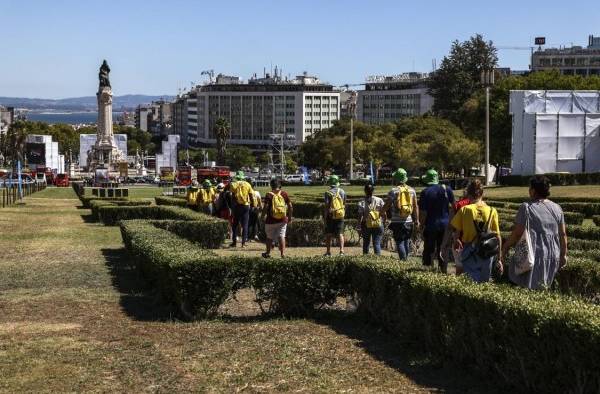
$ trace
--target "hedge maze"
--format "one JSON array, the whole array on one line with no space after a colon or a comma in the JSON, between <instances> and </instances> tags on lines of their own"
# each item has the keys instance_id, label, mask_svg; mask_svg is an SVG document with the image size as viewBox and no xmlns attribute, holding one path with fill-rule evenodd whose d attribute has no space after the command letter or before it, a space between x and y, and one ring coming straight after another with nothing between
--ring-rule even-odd
<instances>
[{"instance_id":1,"label":"hedge maze","mask_svg":"<svg viewBox=\"0 0 600 394\"><path fill-rule=\"evenodd\" d=\"M352 296L357 300L357 314L405 340L417 342L430 353L447 361L470 368L521 390L533 392L597 392L600 387L600 299L600 229L590 224L592 217L598 225L600 201L561 201L568 224L570 259L568 265L558 273L554 287L545 291L531 291L511 286L502 277L494 283L475 284L464 278L434 273L414 264L401 264L395 258L355 257L317 257L274 259L245 256L220 256L212 250L221 247L227 235L227 223L184 207L180 198L158 197L151 206L147 201L88 201L95 217L107 225L119 225L124 243L131 257L130 262L146 281L153 285L181 317L192 320L216 316L221 305L241 289L252 288L264 314L289 317L309 317L324 306L334 304L339 297ZM290 245L299 246L319 245L320 203L308 201L294 203L295 218L289 230ZM505 237L511 229L519 203L507 200L489 202L498 208ZM354 203L350 201L347 212L354 212Z\"/></svg>"}]
</instances>

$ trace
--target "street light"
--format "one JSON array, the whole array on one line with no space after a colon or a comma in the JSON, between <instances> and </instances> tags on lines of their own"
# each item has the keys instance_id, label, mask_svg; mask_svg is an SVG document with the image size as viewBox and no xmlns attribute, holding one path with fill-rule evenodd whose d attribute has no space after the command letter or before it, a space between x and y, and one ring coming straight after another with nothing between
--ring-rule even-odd
<instances>
[{"instance_id":1,"label":"street light","mask_svg":"<svg viewBox=\"0 0 600 394\"><path fill-rule=\"evenodd\" d=\"M482 70L481 75L481 82L484 87L485 85L486 99L486 120L485 143L485 185L488 186L489 184L489 177L490 155L490 117L489 112L490 92L490 88L494 83L494 68L490 69L486 69Z\"/></svg>"}]
</instances>

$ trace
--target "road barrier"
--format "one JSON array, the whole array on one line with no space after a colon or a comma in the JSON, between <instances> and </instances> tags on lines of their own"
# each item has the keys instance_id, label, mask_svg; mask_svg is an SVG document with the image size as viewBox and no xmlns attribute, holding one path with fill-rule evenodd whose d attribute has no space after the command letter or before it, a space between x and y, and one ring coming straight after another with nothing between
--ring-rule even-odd
<instances>
[{"instance_id":1,"label":"road barrier","mask_svg":"<svg viewBox=\"0 0 600 394\"><path fill-rule=\"evenodd\" d=\"M18 184L14 184L10 185L6 185L0 188L1 200L1 207L3 208L14 204L20 199L18 188ZM46 189L46 183L37 182L35 183L30 183L22 184L22 189L23 197L26 197L34 193Z\"/></svg>"}]
</instances>

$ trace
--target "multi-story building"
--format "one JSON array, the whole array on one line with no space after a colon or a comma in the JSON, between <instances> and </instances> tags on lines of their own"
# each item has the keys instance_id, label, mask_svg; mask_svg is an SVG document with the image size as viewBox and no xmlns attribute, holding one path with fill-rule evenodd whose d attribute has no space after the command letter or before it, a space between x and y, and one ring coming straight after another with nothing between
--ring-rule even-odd
<instances>
[{"instance_id":1,"label":"multi-story building","mask_svg":"<svg viewBox=\"0 0 600 394\"><path fill-rule=\"evenodd\" d=\"M393 76L373 76L367 78L364 90L358 92L357 109L357 119L369 124L383 124L399 120L404 117L422 115L430 111L433 105L433 99L428 92L429 74L412 72Z\"/></svg>"},{"instance_id":2,"label":"multi-story building","mask_svg":"<svg viewBox=\"0 0 600 394\"><path fill-rule=\"evenodd\" d=\"M173 134L179 135L183 147L185 148L189 147L188 139L187 116L188 109L187 108L187 94L181 94L176 97L175 101L171 103L172 105L172 126Z\"/></svg>"},{"instance_id":3,"label":"multi-story building","mask_svg":"<svg viewBox=\"0 0 600 394\"><path fill-rule=\"evenodd\" d=\"M172 125L172 103L161 100L153 102L148 106L137 106L135 113L135 125L138 129L149 132L157 136L162 136L170 134L170 132Z\"/></svg>"},{"instance_id":4,"label":"multi-story building","mask_svg":"<svg viewBox=\"0 0 600 394\"><path fill-rule=\"evenodd\" d=\"M579 46L574 46L567 48L548 48L535 51L532 56L532 71L543 71L556 69L565 75L580 75L584 76L595 75L600 75L600 38L590 35L588 45L586 48Z\"/></svg>"},{"instance_id":5,"label":"multi-story building","mask_svg":"<svg viewBox=\"0 0 600 394\"><path fill-rule=\"evenodd\" d=\"M275 135L284 135L286 143L298 145L315 132L332 126L333 122L340 118L340 92L333 89L333 86L322 82L316 77L304 74L293 79L283 78L276 68L274 75L265 74L263 78L252 77L245 84L238 77L218 75L216 81L197 87L186 95L176 101L174 113L174 126L178 134L186 137L190 145L206 146L216 144L215 125L219 118L225 118L231 126L229 144L245 145L257 150L269 149ZM181 124L185 115L180 112L187 106L187 132L183 131Z\"/></svg>"},{"instance_id":6,"label":"multi-story building","mask_svg":"<svg viewBox=\"0 0 600 394\"><path fill-rule=\"evenodd\" d=\"M14 108L12 107L6 107L0 106L0 134L6 133L11 124L13 123L15 119L15 115Z\"/></svg>"}]
</instances>

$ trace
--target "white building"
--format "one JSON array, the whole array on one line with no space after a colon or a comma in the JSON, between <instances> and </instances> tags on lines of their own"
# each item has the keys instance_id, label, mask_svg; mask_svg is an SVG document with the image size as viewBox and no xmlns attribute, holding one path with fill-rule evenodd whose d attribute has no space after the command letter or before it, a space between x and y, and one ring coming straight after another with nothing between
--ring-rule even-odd
<instances>
[{"instance_id":1,"label":"white building","mask_svg":"<svg viewBox=\"0 0 600 394\"><path fill-rule=\"evenodd\" d=\"M9 127L13 123L14 119L14 115L15 115L13 107L5 107L0 105L0 134L3 134L7 132Z\"/></svg>"},{"instance_id":2,"label":"white building","mask_svg":"<svg viewBox=\"0 0 600 394\"><path fill-rule=\"evenodd\" d=\"M161 167L171 167L174 171L177 167L178 159L178 147L180 140L179 135L169 135L166 141L162 141L161 146L161 153L156 155L156 173L159 174Z\"/></svg>"},{"instance_id":3,"label":"white building","mask_svg":"<svg viewBox=\"0 0 600 394\"><path fill-rule=\"evenodd\" d=\"M393 76L374 76L368 77L364 90L358 92L357 109L357 119L368 124L382 124L397 121L408 116L420 116L432 110L434 100L428 93L428 86L429 74L412 72Z\"/></svg>"},{"instance_id":4,"label":"white building","mask_svg":"<svg viewBox=\"0 0 600 394\"><path fill-rule=\"evenodd\" d=\"M600 91L510 91L510 112L512 116L512 169L514 175L528 175L561 172L577 173L588 172L600 172Z\"/></svg>"},{"instance_id":5,"label":"white building","mask_svg":"<svg viewBox=\"0 0 600 394\"><path fill-rule=\"evenodd\" d=\"M97 134L80 134L79 166L83 168L87 166L87 161L88 153L96 142L97 138ZM127 134L114 134L114 138L117 146L119 150L123 153L123 157L127 157Z\"/></svg>"},{"instance_id":6,"label":"white building","mask_svg":"<svg viewBox=\"0 0 600 394\"><path fill-rule=\"evenodd\" d=\"M59 155L59 149L58 142L54 142L51 135L35 135L31 134L26 136L25 147L25 153L27 164L30 169L34 170L39 166L52 169L58 173L64 172L64 155Z\"/></svg>"},{"instance_id":7,"label":"white building","mask_svg":"<svg viewBox=\"0 0 600 394\"><path fill-rule=\"evenodd\" d=\"M218 75L215 82L196 88L185 97L187 109L187 131L181 131L181 120L176 108L174 123L178 135L186 135L191 145L214 145L216 141L214 133L216 121L220 118L227 119L231 127L231 137L227 143L238 145L245 145L257 149L269 149L274 134L285 134L287 140L297 145L302 143L307 137L320 130L332 126L334 121L340 118L340 93L331 86L322 82L316 77L304 74L293 79L284 79L276 69L273 77L267 74L262 78L253 77L245 84L237 77Z\"/></svg>"}]
</instances>

